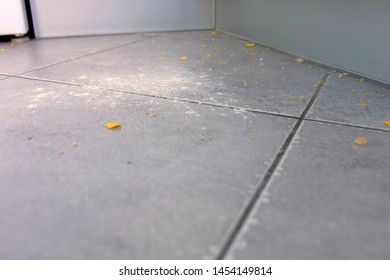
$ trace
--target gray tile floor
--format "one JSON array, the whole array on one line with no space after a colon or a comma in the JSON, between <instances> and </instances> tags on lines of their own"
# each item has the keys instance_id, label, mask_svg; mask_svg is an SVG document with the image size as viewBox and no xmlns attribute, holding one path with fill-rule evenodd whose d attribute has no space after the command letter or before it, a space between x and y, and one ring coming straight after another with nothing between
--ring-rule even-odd
<instances>
[{"instance_id":1,"label":"gray tile floor","mask_svg":"<svg viewBox=\"0 0 390 280\"><path fill-rule=\"evenodd\" d=\"M200 31L34 40L21 44L0 43L0 121L0 259L202 259L207 258L270 259L390 259L390 128L384 124L390 117L390 90L355 78L335 73L307 62L297 63L296 58L261 46L247 47L245 41L220 33ZM105 129L106 122L119 122L123 127L115 130ZM361 146L353 141L358 137L365 137L369 143Z\"/></svg>"}]
</instances>

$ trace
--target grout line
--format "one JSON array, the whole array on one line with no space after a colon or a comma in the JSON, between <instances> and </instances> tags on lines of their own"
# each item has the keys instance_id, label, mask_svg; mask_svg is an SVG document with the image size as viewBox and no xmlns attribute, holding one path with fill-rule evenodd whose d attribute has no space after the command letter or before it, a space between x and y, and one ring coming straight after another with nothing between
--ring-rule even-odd
<instances>
[{"instance_id":1,"label":"grout line","mask_svg":"<svg viewBox=\"0 0 390 280\"><path fill-rule=\"evenodd\" d=\"M320 123L330 124L356 128L368 130L384 132L390 132L390 130L374 127L359 125L350 124L346 123L336 122L338 121L320 120L316 119L306 118L305 121L315 122Z\"/></svg>"},{"instance_id":2,"label":"grout line","mask_svg":"<svg viewBox=\"0 0 390 280\"><path fill-rule=\"evenodd\" d=\"M189 103L193 104L202 105L233 110L244 110L248 112L266 115L294 119L298 119L298 117L291 115L274 112L264 111L264 110L245 107L236 106L227 104L214 103L205 101L189 99L174 97L169 97L161 95L145 93L135 92L123 90L100 87L95 85L81 84L74 83L55 80L46 79L42 78L26 76L12 76L15 78L25 79L27 80L40 81L59 84L81 87L92 88L99 90L111 91L112 92L127 93L133 95L154 98L173 101Z\"/></svg>"},{"instance_id":3,"label":"grout line","mask_svg":"<svg viewBox=\"0 0 390 280\"><path fill-rule=\"evenodd\" d=\"M161 95L152 94L144 93L131 92L123 90L118 90L112 89L102 88L100 89L105 90L117 92L128 93L134 95L149 97L167 100L174 101L189 103L193 104L210 106L212 107L228 109L235 110L245 110L246 112L250 112L260 114L273 116L280 117L295 119L298 119L298 117L286 114L284 114L273 112L264 111L260 109L256 109L245 107L236 106L232 105L215 103L204 101L189 99L173 97L169 97Z\"/></svg>"},{"instance_id":4,"label":"grout line","mask_svg":"<svg viewBox=\"0 0 390 280\"><path fill-rule=\"evenodd\" d=\"M308 104L298 120L276 156L273 161L271 165L264 176L258 187L246 206L244 208L237 221L233 226L231 231L223 243L222 249L217 255L216 259L221 260L225 259L227 255L246 222L253 211L260 198L268 184L274 172L279 165L291 143L297 132L300 128L305 118L318 96L328 77L330 73L328 71L321 80Z\"/></svg>"},{"instance_id":5,"label":"grout line","mask_svg":"<svg viewBox=\"0 0 390 280\"><path fill-rule=\"evenodd\" d=\"M50 64L39 67L15 74L11 75L14 77L20 75L24 75L24 74L39 70L50 67L62 64L71 61L86 57L97 54L105 52L119 48L141 42L147 40L148 40L154 37L152 37L146 38L144 37L140 39L132 42L126 43L112 47L106 49L93 52L86 54L85 54L68 59Z\"/></svg>"},{"instance_id":6,"label":"grout line","mask_svg":"<svg viewBox=\"0 0 390 280\"><path fill-rule=\"evenodd\" d=\"M20 75L15 75L10 77L16 78L28 80L45 82L57 84L67 85L81 87L85 86L86 85L69 82L56 80L54 80L48 79L36 77Z\"/></svg>"},{"instance_id":7,"label":"grout line","mask_svg":"<svg viewBox=\"0 0 390 280\"><path fill-rule=\"evenodd\" d=\"M232 105L215 103L204 101L187 99L181 98L169 97L160 95L128 91L124 90L105 88L92 85L81 84L41 78L28 76L21 76L5 74L0 74L6 77L0 80L5 80L12 77L30 80L40 81L52 83L56 83L66 85L82 87L95 87L99 90L105 90L109 91L126 93L134 95L167 100L176 101L194 104L201 105L211 106L211 107L228 109L235 110L244 110L247 112L272 116L288 118L293 119L300 119L298 117L291 115L280 113L266 111L252 108L236 106ZM338 125L363 129L371 130L373 131L390 132L389 130L375 127L371 127L367 126L350 124L346 123L328 120L321 120L309 118L305 118L305 121Z\"/></svg>"}]
</instances>

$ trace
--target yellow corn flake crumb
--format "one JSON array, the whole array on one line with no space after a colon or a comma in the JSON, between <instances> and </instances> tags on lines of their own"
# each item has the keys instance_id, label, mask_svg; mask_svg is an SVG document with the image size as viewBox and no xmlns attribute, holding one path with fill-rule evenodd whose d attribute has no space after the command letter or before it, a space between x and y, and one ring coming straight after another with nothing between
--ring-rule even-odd
<instances>
[{"instance_id":1,"label":"yellow corn flake crumb","mask_svg":"<svg viewBox=\"0 0 390 280\"><path fill-rule=\"evenodd\" d=\"M109 122L111 123L106 123L105 127L108 129L113 129L120 128L121 126L121 124L119 123L113 122Z\"/></svg>"},{"instance_id":2,"label":"yellow corn flake crumb","mask_svg":"<svg viewBox=\"0 0 390 280\"><path fill-rule=\"evenodd\" d=\"M250 136L250 140L253 141L257 140L256 139L256 137L254 136Z\"/></svg>"},{"instance_id":3,"label":"yellow corn flake crumb","mask_svg":"<svg viewBox=\"0 0 390 280\"><path fill-rule=\"evenodd\" d=\"M182 56L181 59L183 61L187 61L189 59L185 56Z\"/></svg>"},{"instance_id":4,"label":"yellow corn flake crumb","mask_svg":"<svg viewBox=\"0 0 390 280\"><path fill-rule=\"evenodd\" d=\"M6 50L5 48L0 48L0 52L2 52Z\"/></svg>"},{"instance_id":5,"label":"yellow corn flake crumb","mask_svg":"<svg viewBox=\"0 0 390 280\"><path fill-rule=\"evenodd\" d=\"M357 145L364 146L368 145L368 140L364 137L358 137L354 140L354 144L355 142Z\"/></svg>"},{"instance_id":6,"label":"yellow corn flake crumb","mask_svg":"<svg viewBox=\"0 0 390 280\"><path fill-rule=\"evenodd\" d=\"M219 34L215 31L212 31L211 34L213 36L217 36Z\"/></svg>"},{"instance_id":7,"label":"yellow corn flake crumb","mask_svg":"<svg viewBox=\"0 0 390 280\"><path fill-rule=\"evenodd\" d=\"M299 64L301 64L305 62L305 60L301 58L298 58L294 60Z\"/></svg>"},{"instance_id":8,"label":"yellow corn flake crumb","mask_svg":"<svg viewBox=\"0 0 390 280\"><path fill-rule=\"evenodd\" d=\"M167 59L164 57L160 57L160 58L161 61L165 61Z\"/></svg>"},{"instance_id":9,"label":"yellow corn flake crumb","mask_svg":"<svg viewBox=\"0 0 390 280\"><path fill-rule=\"evenodd\" d=\"M360 106L363 107L363 108L367 106L367 104L363 103L361 103Z\"/></svg>"},{"instance_id":10,"label":"yellow corn flake crumb","mask_svg":"<svg viewBox=\"0 0 390 280\"><path fill-rule=\"evenodd\" d=\"M387 120L383 122L383 125L388 126L390 127L390 120Z\"/></svg>"},{"instance_id":11,"label":"yellow corn flake crumb","mask_svg":"<svg viewBox=\"0 0 390 280\"><path fill-rule=\"evenodd\" d=\"M247 43L246 46L248 48L253 48L255 45L255 43Z\"/></svg>"}]
</instances>

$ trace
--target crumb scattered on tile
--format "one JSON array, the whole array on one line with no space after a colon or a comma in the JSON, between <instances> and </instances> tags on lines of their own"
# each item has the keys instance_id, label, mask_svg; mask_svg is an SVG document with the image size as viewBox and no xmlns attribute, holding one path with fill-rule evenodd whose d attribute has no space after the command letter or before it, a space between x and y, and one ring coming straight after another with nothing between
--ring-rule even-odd
<instances>
[{"instance_id":1,"label":"crumb scattered on tile","mask_svg":"<svg viewBox=\"0 0 390 280\"><path fill-rule=\"evenodd\" d=\"M290 96L288 99L290 104L295 104L295 97Z\"/></svg>"},{"instance_id":2,"label":"crumb scattered on tile","mask_svg":"<svg viewBox=\"0 0 390 280\"><path fill-rule=\"evenodd\" d=\"M153 112L146 112L145 115L152 117L157 117L157 114Z\"/></svg>"},{"instance_id":3,"label":"crumb scattered on tile","mask_svg":"<svg viewBox=\"0 0 390 280\"><path fill-rule=\"evenodd\" d=\"M253 48L255 45L255 43L247 43L246 46L248 48Z\"/></svg>"},{"instance_id":4,"label":"crumb scattered on tile","mask_svg":"<svg viewBox=\"0 0 390 280\"><path fill-rule=\"evenodd\" d=\"M354 143L361 146L364 146L368 145L368 140L364 137L360 137L362 136L358 137L354 140Z\"/></svg>"},{"instance_id":5,"label":"crumb scattered on tile","mask_svg":"<svg viewBox=\"0 0 390 280\"><path fill-rule=\"evenodd\" d=\"M383 123L383 125L390 127L390 120L385 120Z\"/></svg>"},{"instance_id":6,"label":"crumb scattered on tile","mask_svg":"<svg viewBox=\"0 0 390 280\"><path fill-rule=\"evenodd\" d=\"M106 123L105 127L108 129L113 129L120 128L121 126L121 124L116 122L108 122L110 123Z\"/></svg>"},{"instance_id":7,"label":"crumb scattered on tile","mask_svg":"<svg viewBox=\"0 0 390 280\"><path fill-rule=\"evenodd\" d=\"M301 58L298 58L294 60L299 64L301 64L305 62L305 60Z\"/></svg>"},{"instance_id":8,"label":"crumb scattered on tile","mask_svg":"<svg viewBox=\"0 0 390 280\"><path fill-rule=\"evenodd\" d=\"M348 76L348 73L339 73L337 76L338 78L342 78Z\"/></svg>"},{"instance_id":9,"label":"crumb scattered on tile","mask_svg":"<svg viewBox=\"0 0 390 280\"><path fill-rule=\"evenodd\" d=\"M185 56L182 56L181 59L183 61L187 61L189 59Z\"/></svg>"}]
</instances>

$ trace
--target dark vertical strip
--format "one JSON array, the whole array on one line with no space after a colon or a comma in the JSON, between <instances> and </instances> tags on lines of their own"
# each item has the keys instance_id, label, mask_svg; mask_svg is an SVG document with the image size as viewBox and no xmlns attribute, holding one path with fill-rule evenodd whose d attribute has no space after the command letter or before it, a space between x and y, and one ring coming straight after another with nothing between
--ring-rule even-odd
<instances>
[{"instance_id":1,"label":"dark vertical strip","mask_svg":"<svg viewBox=\"0 0 390 280\"><path fill-rule=\"evenodd\" d=\"M34 27L33 22L32 13L31 9L30 0L25 0L25 5L27 17L29 29L26 35L27 36L31 39L34 39L35 37Z\"/></svg>"}]
</instances>

